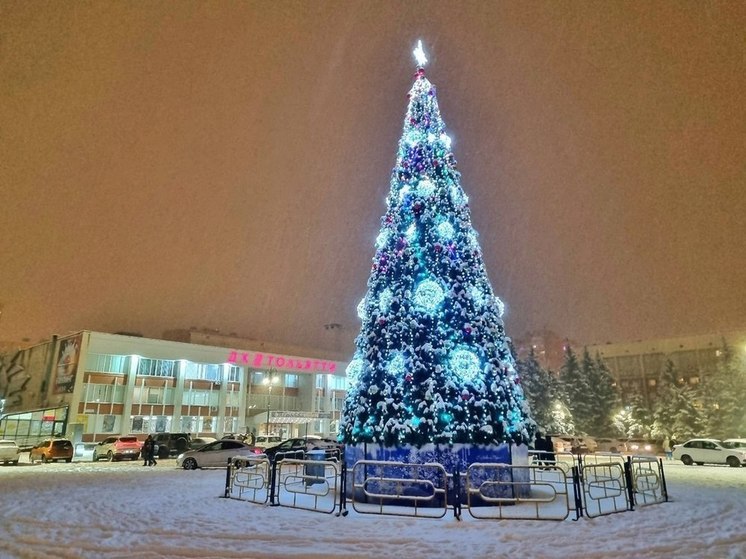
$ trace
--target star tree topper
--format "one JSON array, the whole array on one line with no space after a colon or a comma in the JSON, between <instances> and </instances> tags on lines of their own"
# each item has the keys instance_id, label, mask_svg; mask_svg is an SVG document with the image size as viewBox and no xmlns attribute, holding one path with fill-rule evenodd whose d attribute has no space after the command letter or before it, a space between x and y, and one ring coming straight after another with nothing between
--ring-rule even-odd
<instances>
[{"instance_id":1,"label":"star tree topper","mask_svg":"<svg viewBox=\"0 0 746 559\"><path fill-rule=\"evenodd\" d=\"M419 40L416 49L412 52L417 62L419 68L423 68L427 62L427 58L426 57L423 49L421 40Z\"/></svg>"}]
</instances>

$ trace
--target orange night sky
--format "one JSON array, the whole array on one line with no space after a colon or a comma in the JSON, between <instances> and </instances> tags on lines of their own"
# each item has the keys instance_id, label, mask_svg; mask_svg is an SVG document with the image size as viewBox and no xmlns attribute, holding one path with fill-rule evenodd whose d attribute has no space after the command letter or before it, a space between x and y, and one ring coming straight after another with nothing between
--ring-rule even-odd
<instances>
[{"instance_id":1,"label":"orange night sky","mask_svg":"<svg viewBox=\"0 0 746 559\"><path fill-rule=\"evenodd\" d=\"M364 294L415 67L411 51L421 38L430 60L426 74L436 87L493 288L507 304L506 332L513 337L544 327L584 344L742 329L746 324L746 9L744 2L398 2L5 2L0 10L0 341L35 341L81 329L139 332L153 338L172 328L207 327L265 340L350 353L360 325L354 309Z\"/></svg>"}]
</instances>

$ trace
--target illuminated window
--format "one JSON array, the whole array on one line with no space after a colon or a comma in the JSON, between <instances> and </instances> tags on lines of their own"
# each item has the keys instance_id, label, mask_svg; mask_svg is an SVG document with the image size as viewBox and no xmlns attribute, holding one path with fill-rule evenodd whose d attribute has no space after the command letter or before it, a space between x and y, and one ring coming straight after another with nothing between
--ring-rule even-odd
<instances>
[{"instance_id":1,"label":"illuminated window","mask_svg":"<svg viewBox=\"0 0 746 559\"><path fill-rule=\"evenodd\" d=\"M130 356L99 354L91 353L87 355L86 366L86 370L89 371L113 373L125 373L129 372L129 364Z\"/></svg>"},{"instance_id":2,"label":"illuminated window","mask_svg":"<svg viewBox=\"0 0 746 559\"><path fill-rule=\"evenodd\" d=\"M330 388L333 390L345 390L347 387L347 379L342 376L331 375L330 378Z\"/></svg>"},{"instance_id":3,"label":"illuminated window","mask_svg":"<svg viewBox=\"0 0 746 559\"><path fill-rule=\"evenodd\" d=\"M176 362L171 360L163 360L142 358L138 360L138 365L137 374L143 376L175 377Z\"/></svg>"}]
</instances>

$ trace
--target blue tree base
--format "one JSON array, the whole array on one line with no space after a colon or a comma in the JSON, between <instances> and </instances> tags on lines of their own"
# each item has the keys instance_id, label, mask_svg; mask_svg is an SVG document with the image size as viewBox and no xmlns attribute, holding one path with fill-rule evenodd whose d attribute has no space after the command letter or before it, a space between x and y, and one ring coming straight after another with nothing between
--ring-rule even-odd
<instances>
[{"instance_id":1,"label":"blue tree base","mask_svg":"<svg viewBox=\"0 0 746 559\"><path fill-rule=\"evenodd\" d=\"M504 443L499 445L487 446L456 444L452 446L442 445L425 445L419 449L412 446L389 447L373 444L347 445L345 449L345 460L348 472L347 485L347 494L360 502L367 502L371 497L361 488L366 478L366 470L359 467L354 478L356 489L353 489L353 469L356 463L362 460L416 464L436 463L442 465L448 474L459 473L460 481L458 495L454 488L453 477L449 478L447 491L449 503L459 502L463 504L467 502L465 487L467 469L474 464L509 464L515 466L528 465L528 446ZM490 505L489 499L485 500L480 495L489 498L511 499L528 496L530 492L529 469L502 469L473 467L470 475L472 486L488 482L478 494L471 493L470 506ZM417 473L422 482L405 484L403 494L401 486L397 489L395 482L369 481L365 485L369 493L391 495L402 493L390 499L375 497L377 503L412 506L414 498L425 499L433 496L433 486L442 486L442 476L436 476L431 469L424 468ZM412 475L412 468L386 467L383 477L409 479ZM442 499L434 498L429 502L434 506L442 506ZM490 481L511 482L489 485ZM418 506L422 506L423 501L418 501Z\"/></svg>"}]
</instances>

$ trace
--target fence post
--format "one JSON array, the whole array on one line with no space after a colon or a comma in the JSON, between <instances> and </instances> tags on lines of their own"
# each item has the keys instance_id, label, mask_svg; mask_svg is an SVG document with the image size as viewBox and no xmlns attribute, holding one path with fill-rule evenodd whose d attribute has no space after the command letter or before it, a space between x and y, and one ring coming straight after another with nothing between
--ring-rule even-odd
<instances>
[{"instance_id":1,"label":"fence post","mask_svg":"<svg viewBox=\"0 0 746 559\"><path fill-rule=\"evenodd\" d=\"M659 474L661 481L662 489L665 501L668 502L668 494L664 471L663 463L663 459L659 457Z\"/></svg>"},{"instance_id":2,"label":"fence post","mask_svg":"<svg viewBox=\"0 0 746 559\"><path fill-rule=\"evenodd\" d=\"M453 504L454 516L457 520L461 521L461 485L460 474L458 465L454 466L453 479Z\"/></svg>"},{"instance_id":3,"label":"fence post","mask_svg":"<svg viewBox=\"0 0 746 559\"><path fill-rule=\"evenodd\" d=\"M628 499L629 503L629 510L634 512L634 493L635 493L634 489L632 469L632 462L631 464L632 457L628 456L625 465L625 478L627 486Z\"/></svg>"},{"instance_id":4,"label":"fence post","mask_svg":"<svg viewBox=\"0 0 746 559\"><path fill-rule=\"evenodd\" d=\"M583 516L582 484L579 467L577 466L572 466L572 471L573 489L575 504L576 516L575 520L577 520Z\"/></svg>"},{"instance_id":5,"label":"fence post","mask_svg":"<svg viewBox=\"0 0 746 559\"><path fill-rule=\"evenodd\" d=\"M348 516L348 511L346 508L346 487L347 469L346 462L342 460L341 465L340 494L339 510L335 516Z\"/></svg>"},{"instance_id":6,"label":"fence post","mask_svg":"<svg viewBox=\"0 0 746 559\"><path fill-rule=\"evenodd\" d=\"M232 460L229 458L227 462L226 473L226 479L224 493L223 498L229 498L230 494L230 489L232 473Z\"/></svg>"},{"instance_id":7,"label":"fence post","mask_svg":"<svg viewBox=\"0 0 746 559\"><path fill-rule=\"evenodd\" d=\"M277 456L275 456L271 463L269 482L269 502L270 506L276 506L275 499L275 484L277 476L276 474L277 464L278 463Z\"/></svg>"}]
</instances>

